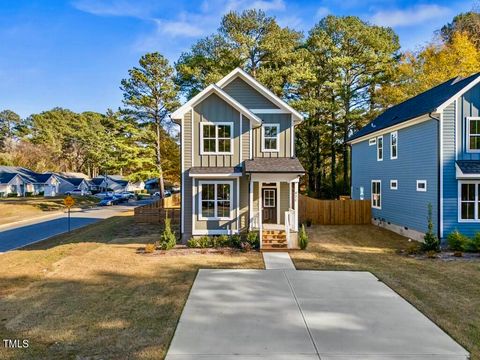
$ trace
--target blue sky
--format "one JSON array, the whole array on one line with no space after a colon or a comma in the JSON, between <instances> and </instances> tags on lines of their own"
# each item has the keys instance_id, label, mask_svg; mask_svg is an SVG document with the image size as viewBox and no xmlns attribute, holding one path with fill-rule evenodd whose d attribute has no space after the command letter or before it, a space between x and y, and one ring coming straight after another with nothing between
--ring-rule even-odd
<instances>
[{"instance_id":1,"label":"blue sky","mask_svg":"<svg viewBox=\"0 0 480 360\"><path fill-rule=\"evenodd\" d=\"M159 51L174 62L182 51L187 51L196 40L217 30L222 14L230 10L242 10L248 8L262 8L270 15L274 15L282 26L288 26L306 32L325 15L356 15L372 23L393 27L399 35L403 49L414 49L431 40L434 31L450 20L457 13L470 10L474 5L471 1L351 0L223 0L72 0L68 1L52 0L0 0L0 109L11 109L23 117L58 106L78 111L95 111L104 112L108 108L116 109L121 103L120 80L127 76L128 69L136 65L140 56L149 51Z\"/></svg>"}]
</instances>

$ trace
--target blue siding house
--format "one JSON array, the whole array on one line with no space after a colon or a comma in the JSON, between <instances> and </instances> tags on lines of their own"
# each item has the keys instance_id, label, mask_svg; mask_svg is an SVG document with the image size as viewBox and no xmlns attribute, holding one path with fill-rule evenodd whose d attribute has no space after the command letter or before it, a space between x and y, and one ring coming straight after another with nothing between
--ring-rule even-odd
<instances>
[{"instance_id":1,"label":"blue siding house","mask_svg":"<svg viewBox=\"0 0 480 360\"><path fill-rule=\"evenodd\" d=\"M370 200L372 205L372 219L373 223L417 240L423 240L423 236L427 229L428 205L432 205L432 218L437 235L443 239L455 229L470 237L480 230L480 73L468 77L452 79L387 110L348 139L352 151L351 180L351 190L352 198Z\"/></svg>"}]
</instances>

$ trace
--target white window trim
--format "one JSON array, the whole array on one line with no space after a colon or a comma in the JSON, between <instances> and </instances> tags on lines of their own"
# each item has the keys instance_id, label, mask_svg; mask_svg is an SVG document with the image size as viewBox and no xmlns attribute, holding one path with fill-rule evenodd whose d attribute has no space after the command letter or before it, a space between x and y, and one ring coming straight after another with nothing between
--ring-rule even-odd
<instances>
[{"instance_id":1,"label":"white window trim","mask_svg":"<svg viewBox=\"0 0 480 360\"><path fill-rule=\"evenodd\" d=\"M200 155L233 155L233 149L234 145L233 141L234 137L234 129L233 122L200 122ZM218 150L218 145L219 140L218 135L218 125L226 125L230 126L230 142L231 140L230 148L230 152L218 152L220 151L210 152L204 151L203 131L203 127L207 125L215 125L215 149Z\"/></svg>"},{"instance_id":2,"label":"white window trim","mask_svg":"<svg viewBox=\"0 0 480 360\"><path fill-rule=\"evenodd\" d=\"M382 209L382 189L381 180L371 180L370 190L371 192L371 204L372 208L377 209ZM372 186L374 182L376 182L380 183L380 194L379 192L380 198L380 205L378 206L374 206L373 201L373 195L374 195L372 190Z\"/></svg>"},{"instance_id":3,"label":"white window trim","mask_svg":"<svg viewBox=\"0 0 480 360\"><path fill-rule=\"evenodd\" d=\"M209 180L205 180L203 181L199 181L198 185L199 189L199 193L198 210L199 220L232 220L233 218L232 211L233 213L233 181ZM217 195L217 185L226 184L230 185L230 217L204 217L202 214L202 184L215 184L214 191L214 213L217 214L217 202L218 204Z\"/></svg>"},{"instance_id":4,"label":"white window trim","mask_svg":"<svg viewBox=\"0 0 480 360\"><path fill-rule=\"evenodd\" d=\"M262 142L261 146L262 152L279 152L280 131L280 124L276 123L264 123L262 127ZM276 148L274 149L265 149L265 126L272 127L276 127L277 131L276 140ZM273 137L268 137L269 139L273 139Z\"/></svg>"},{"instance_id":5,"label":"white window trim","mask_svg":"<svg viewBox=\"0 0 480 360\"><path fill-rule=\"evenodd\" d=\"M393 160L398 158L398 131L395 131L390 133L390 159ZM394 134L396 137L396 154L395 156L391 155L393 154L393 145L392 138Z\"/></svg>"},{"instance_id":6,"label":"white window trim","mask_svg":"<svg viewBox=\"0 0 480 360\"><path fill-rule=\"evenodd\" d=\"M369 146L373 146L376 145L377 141L376 142L376 138L372 138L374 139L369 139Z\"/></svg>"},{"instance_id":7,"label":"white window trim","mask_svg":"<svg viewBox=\"0 0 480 360\"><path fill-rule=\"evenodd\" d=\"M458 191L457 196L458 206L458 222L461 223L480 223L480 219L478 215L479 197L480 196L479 191L480 181L468 181L462 180L464 181L458 181ZM461 216L461 203L462 205L461 196L461 188L462 184L474 184L476 185L475 189L475 193L474 212L475 219L462 219Z\"/></svg>"},{"instance_id":8,"label":"white window trim","mask_svg":"<svg viewBox=\"0 0 480 360\"><path fill-rule=\"evenodd\" d=\"M266 187L262 189L262 191L269 190L275 190L275 196L273 198L273 206L267 206L265 203L266 197L263 196L263 207L266 208L276 208L277 204L276 194L277 194L276 188L272 188Z\"/></svg>"},{"instance_id":9,"label":"white window trim","mask_svg":"<svg viewBox=\"0 0 480 360\"><path fill-rule=\"evenodd\" d=\"M376 146L377 156L377 161L383 161L384 155L384 146L383 135L378 137L377 138L377 148ZM381 141L382 147L381 145L382 152L382 156L380 159L379 154L379 144L380 142L378 140L381 139L383 140Z\"/></svg>"},{"instance_id":10,"label":"white window trim","mask_svg":"<svg viewBox=\"0 0 480 360\"><path fill-rule=\"evenodd\" d=\"M480 117L466 117L466 132L467 137L466 139L467 145L466 149L468 153L480 153L480 149L470 149L470 121L473 120L480 120Z\"/></svg>"},{"instance_id":11,"label":"white window trim","mask_svg":"<svg viewBox=\"0 0 480 360\"><path fill-rule=\"evenodd\" d=\"M398 190L398 180L390 180L390 189L393 190ZM392 185L395 183L395 186Z\"/></svg>"},{"instance_id":12,"label":"white window trim","mask_svg":"<svg viewBox=\"0 0 480 360\"><path fill-rule=\"evenodd\" d=\"M427 180L416 180L416 191L419 192L427 192ZM419 184L420 184L423 183L425 184L425 188L424 189L420 188L419 189Z\"/></svg>"}]
</instances>

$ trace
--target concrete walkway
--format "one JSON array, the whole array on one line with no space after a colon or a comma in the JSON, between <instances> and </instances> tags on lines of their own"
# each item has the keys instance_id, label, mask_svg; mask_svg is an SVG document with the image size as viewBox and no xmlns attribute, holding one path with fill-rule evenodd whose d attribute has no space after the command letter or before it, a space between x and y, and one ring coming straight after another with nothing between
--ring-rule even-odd
<instances>
[{"instance_id":1,"label":"concrete walkway","mask_svg":"<svg viewBox=\"0 0 480 360\"><path fill-rule=\"evenodd\" d=\"M166 358L168 360L208 360L258 360L262 359L285 360L463 360L468 359L468 353L433 323L370 273L365 272L272 270L200 270L182 314Z\"/></svg>"},{"instance_id":2,"label":"concrete walkway","mask_svg":"<svg viewBox=\"0 0 480 360\"><path fill-rule=\"evenodd\" d=\"M265 268L271 270L280 269L295 270L295 267L292 261L288 252L263 252L263 257Z\"/></svg>"}]
</instances>

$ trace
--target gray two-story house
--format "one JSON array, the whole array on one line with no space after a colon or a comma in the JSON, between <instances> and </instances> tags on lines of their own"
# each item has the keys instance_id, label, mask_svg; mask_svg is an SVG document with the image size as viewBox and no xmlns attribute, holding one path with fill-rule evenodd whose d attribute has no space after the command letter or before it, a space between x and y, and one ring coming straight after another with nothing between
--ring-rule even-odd
<instances>
[{"instance_id":1,"label":"gray two-story house","mask_svg":"<svg viewBox=\"0 0 480 360\"><path fill-rule=\"evenodd\" d=\"M466 78L458 78L452 79L387 110L351 137L352 163L351 167L352 181L351 193L353 199L371 200L373 221L377 224L418 240L422 240L427 228L428 207L431 203L434 227L437 234L442 239L456 229L468 236L474 235L480 228L480 73Z\"/></svg>"},{"instance_id":2,"label":"gray two-story house","mask_svg":"<svg viewBox=\"0 0 480 360\"><path fill-rule=\"evenodd\" d=\"M295 154L295 126L303 120L303 116L244 71L237 68L215 84L211 84L170 115L181 127L181 230L184 241L193 236L235 234L250 231L260 231L261 248L295 248L298 228L298 188L300 176L304 174L304 170Z\"/></svg>"}]
</instances>

